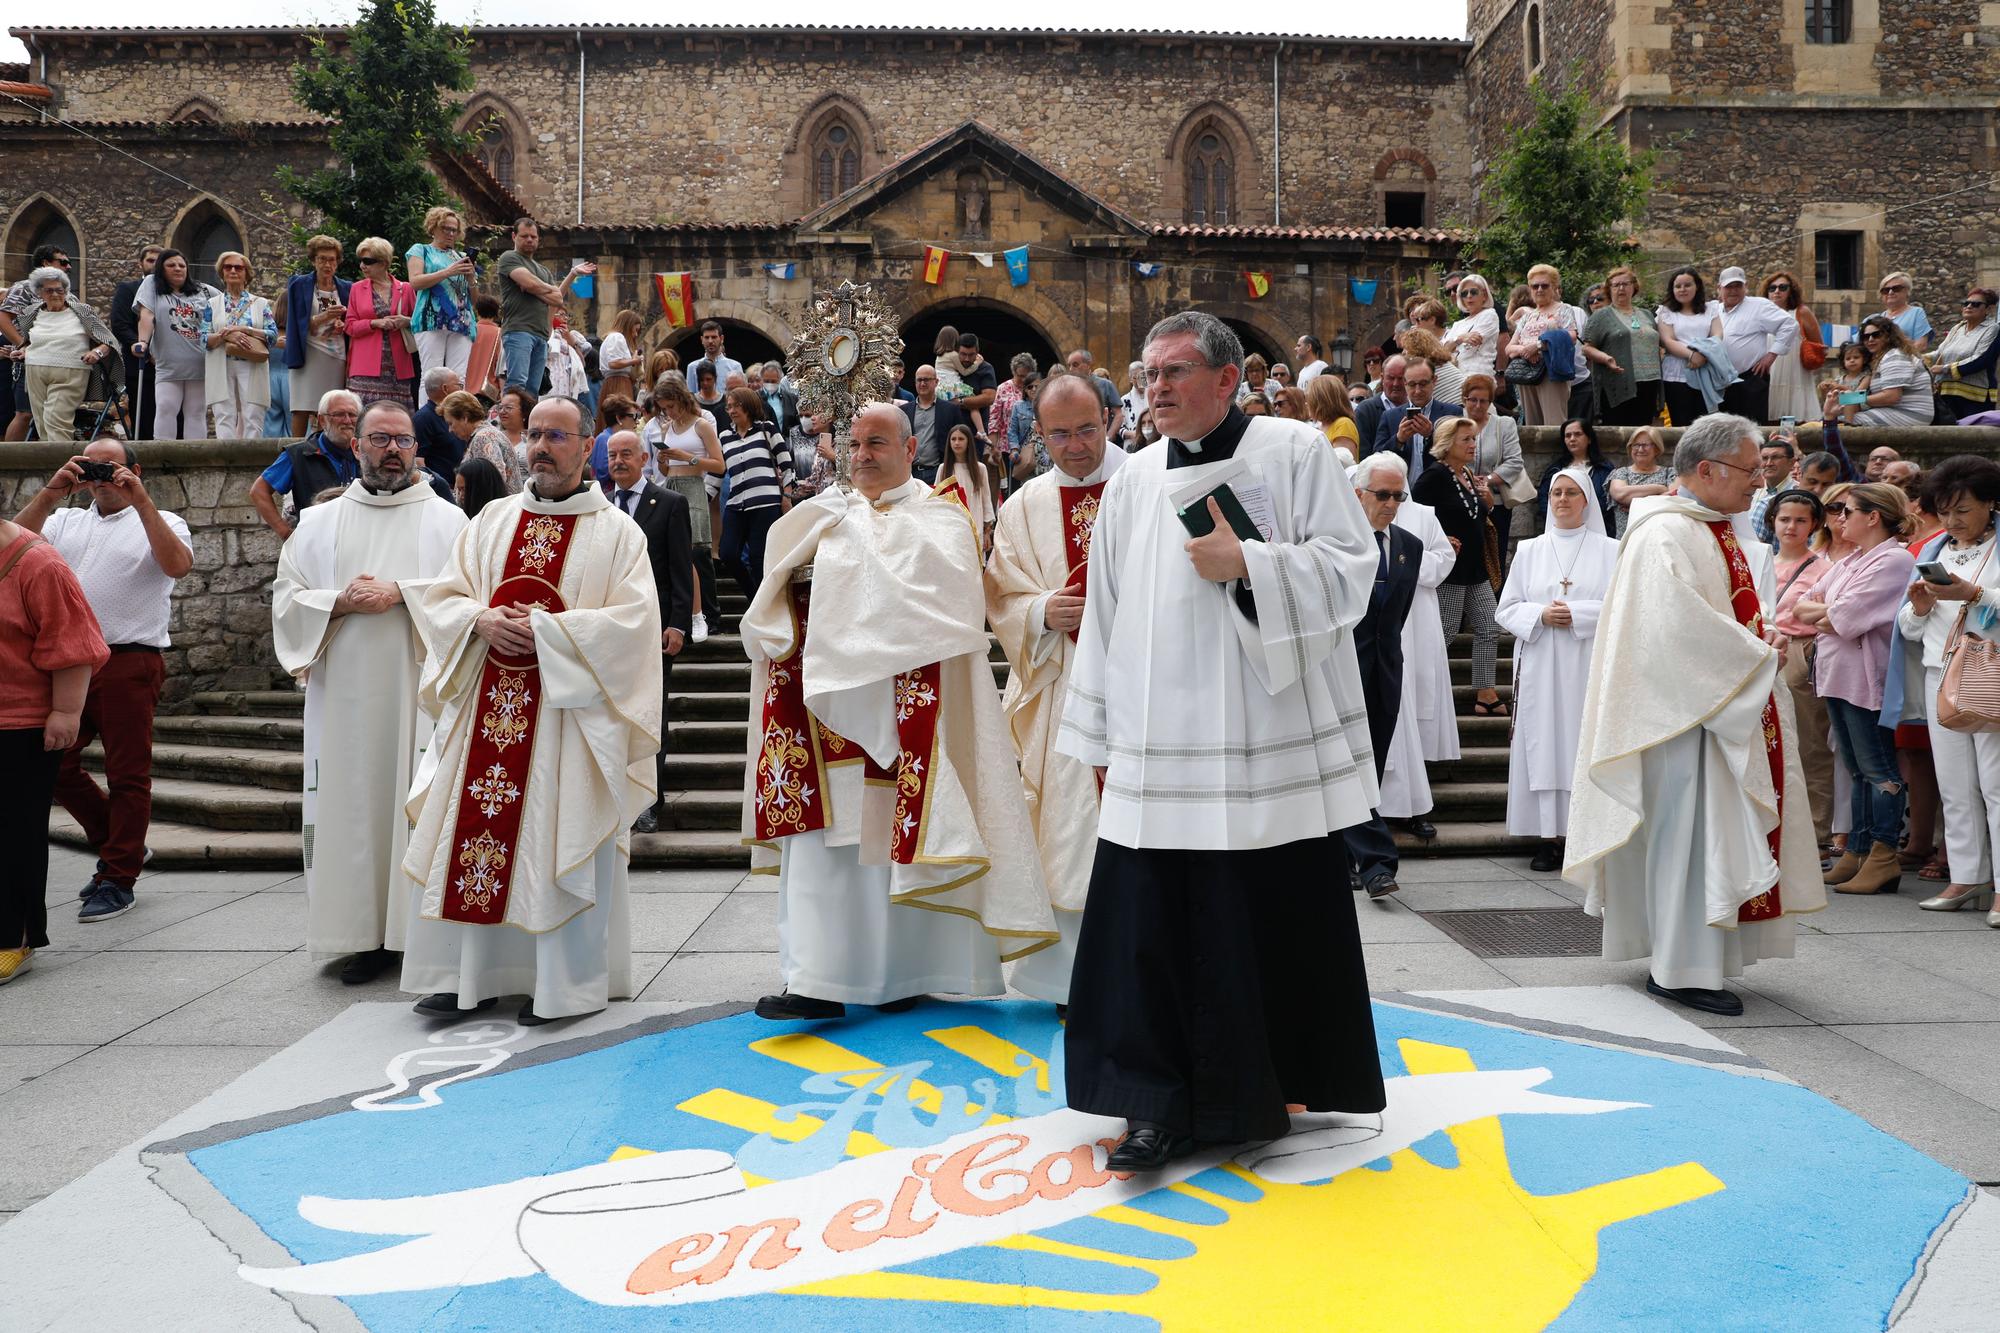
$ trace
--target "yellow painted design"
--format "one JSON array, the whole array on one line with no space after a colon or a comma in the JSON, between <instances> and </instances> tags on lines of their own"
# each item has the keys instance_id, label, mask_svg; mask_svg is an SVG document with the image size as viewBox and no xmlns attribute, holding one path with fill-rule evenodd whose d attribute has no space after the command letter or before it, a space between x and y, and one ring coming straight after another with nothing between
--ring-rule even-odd
<instances>
[{"instance_id":1,"label":"yellow painted design","mask_svg":"<svg viewBox=\"0 0 2000 1333\"><path fill-rule=\"evenodd\" d=\"M628 1145L622 1145L605 1159L609 1162L623 1161L654 1154L657 1150L644 1149Z\"/></svg>"},{"instance_id":2,"label":"yellow painted design","mask_svg":"<svg viewBox=\"0 0 2000 1333\"><path fill-rule=\"evenodd\" d=\"M680 1103L676 1109L754 1134L766 1133L777 1139L794 1142L804 1139L827 1123L823 1119L802 1113L791 1120L780 1120L777 1115L779 1107L772 1103L722 1089L712 1089ZM851 1157L863 1156L888 1150L888 1146L871 1134L856 1131L849 1134L845 1152Z\"/></svg>"},{"instance_id":3,"label":"yellow painted design","mask_svg":"<svg viewBox=\"0 0 2000 1333\"><path fill-rule=\"evenodd\" d=\"M805 1033L793 1033L751 1042L750 1050L816 1074L842 1074L840 1081L854 1087L862 1086L886 1067L879 1062L820 1037ZM939 1113L942 1105L942 1094L936 1086L917 1078L906 1085L908 1101L933 1114ZM994 1113L985 1123L996 1124L1012 1120L1010 1116ZM978 1110L977 1104L967 1103L967 1112Z\"/></svg>"},{"instance_id":4,"label":"yellow painted design","mask_svg":"<svg viewBox=\"0 0 2000 1333\"><path fill-rule=\"evenodd\" d=\"M1000 1247L1116 1263L1153 1274L1155 1285L1138 1295L1100 1295L878 1271L789 1288L795 1294L1125 1313L1153 1319L1164 1329L1295 1328L1335 1311L1344 1332L1480 1329L1485 1333L1543 1329L1566 1309L1597 1269L1599 1231L1608 1226L1720 1192L1724 1184L1696 1163L1686 1163L1561 1195L1532 1196L1514 1178L1497 1116L1450 1128L1459 1165L1438 1168L1411 1149L1394 1153L1389 1171L1353 1170L1323 1185L1287 1185L1265 1181L1232 1166L1222 1168L1253 1184L1263 1197L1245 1203L1185 1185L1174 1188L1228 1213L1228 1222L1212 1226L1184 1223L1120 1205L1099 1211L1098 1217L1185 1239L1197 1248L1192 1259L1131 1259L1024 1235L998 1243ZM1406 1039L1398 1044L1412 1075L1475 1069L1468 1051Z\"/></svg>"},{"instance_id":5,"label":"yellow painted design","mask_svg":"<svg viewBox=\"0 0 2000 1333\"><path fill-rule=\"evenodd\" d=\"M979 1027L962 1027L926 1031L925 1036L952 1051L1011 1080L1030 1068L1035 1074L1037 1090L1045 1093L1049 1091L1049 1067L1046 1060L1036 1056L1017 1045Z\"/></svg>"}]
</instances>

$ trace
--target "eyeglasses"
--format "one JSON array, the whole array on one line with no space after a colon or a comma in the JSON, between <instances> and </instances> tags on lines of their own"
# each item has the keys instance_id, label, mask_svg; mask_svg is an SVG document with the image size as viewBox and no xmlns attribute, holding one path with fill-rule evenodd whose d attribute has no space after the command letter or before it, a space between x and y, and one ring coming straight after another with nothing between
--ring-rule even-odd
<instances>
[{"instance_id":1,"label":"eyeglasses","mask_svg":"<svg viewBox=\"0 0 2000 1333\"><path fill-rule=\"evenodd\" d=\"M1170 385L1176 386L1186 381L1190 376L1199 371L1212 369L1203 363L1183 362L1174 362L1159 366L1148 366L1143 369L1143 380L1146 385L1153 386L1163 379Z\"/></svg>"},{"instance_id":2,"label":"eyeglasses","mask_svg":"<svg viewBox=\"0 0 2000 1333\"><path fill-rule=\"evenodd\" d=\"M622 421L639 419L640 413L636 411L622 411L617 414L616 419Z\"/></svg>"},{"instance_id":3,"label":"eyeglasses","mask_svg":"<svg viewBox=\"0 0 2000 1333\"><path fill-rule=\"evenodd\" d=\"M367 443L376 448L386 448L393 447L403 450L413 449L416 445L416 437L411 434L398 434L394 435L383 432L372 432L364 437Z\"/></svg>"},{"instance_id":4,"label":"eyeglasses","mask_svg":"<svg viewBox=\"0 0 2000 1333\"><path fill-rule=\"evenodd\" d=\"M1983 308L1988 304L1985 300L1969 299L1962 303L1964 308Z\"/></svg>"},{"instance_id":5,"label":"eyeglasses","mask_svg":"<svg viewBox=\"0 0 2000 1333\"><path fill-rule=\"evenodd\" d=\"M1734 464L1721 459L1702 460L1732 470L1744 472L1753 475L1761 475L1761 466L1754 466L1746 467Z\"/></svg>"},{"instance_id":6,"label":"eyeglasses","mask_svg":"<svg viewBox=\"0 0 2000 1333\"><path fill-rule=\"evenodd\" d=\"M1838 501L1824 503L1823 511L1828 518L1845 516L1849 511L1848 507L1844 502Z\"/></svg>"},{"instance_id":7,"label":"eyeglasses","mask_svg":"<svg viewBox=\"0 0 2000 1333\"><path fill-rule=\"evenodd\" d=\"M1792 285L1787 282L1774 282L1767 287L1767 292L1772 291L1788 291L1792 290Z\"/></svg>"},{"instance_id":8,"label":"eyeglasses","mask_svg":"<svg viewBox=\"0 0 2000 1333\"><path fill-rule=\"evenodd\" d=\"M328 410L319 414L325 419L331 421L358 421L360 413L355 410Z\"/></svg>"},{"instance_id":9,"label":"eyeglasses","mask_svg":"<svg viewBox=\"0 0 2000 1333\"><path fill-rule=\"evenodd\" d=\"M525 433L525 438L532 443L547 443L560 446L577 437L575 433L559 429L547 428L529 428Z\"/></svg>"},{"instance_id":10,"label":"eyeglasses","mask_svg":"<svg viewBox=\"0 0 2000 1333\"><path fill-rule=\"evenodd\" d=\"M1047 444L1059 448L1067 447L1074 440L1088 445L1096 440L1103 434L1103 427L1093 424L1074 431L1053 431L1045 433L1043 438Z\"/></svg>"},{"instance_id":11,"label":"eyeglasses","mask_svg":"<svg viewBox=\"0 0 2000 1333\"><path fill-rule=\"evenodd\" d=\"M1896 284L1898 285L1884 286L1880 288L1880 294L1884 295L1909 290L1908 286L1903 284Z\"/></svg>"},{"instance_id":12,"label":"eyeglasses","mask_svg":"<svg viewBox=\"0 0 2000 1333\"><path fill-rule=\"evenodd\" d=\"M1367 489L1362 492L1369 495L1381 503L1399 503L1405 501L1408 497L1408 492L1400 490L1383 490Z\"/></svg>"},{"instance_id":13,"label":"eyeglasses","mask_svg":"<svg viewBox=\"0 0 2000 1333\"><path fill-rule=\"evenodd\" d=\"M377 264L385 264L388 262L386 258L378 257L370 257L365 256L359 257L358 262L364 266L371 266Z\"/></svg>"},{"instance_id":14,"label":"eyeglasses","mask_svg":"<svg viewBox=\"0 0 2000 1333\"><path fill-rule=\"evenodd\" d=\"M1552 284L1545 282L1529 283L1530 290L1546 290L1551 288Z\"/></svg>"},{"instance_id":15,"label":"eyeglasses","mask_svg":"<svg viewBox=\"0 0 2000 1333\"><path fill-rule=\"evenodd\" d=\"M248 272L247 266L242 264L226 264L219 267L219 271L226 273L229 272Z\"/></svg>"},{"instance_id":16,"label":"eyeglasses","mask_svg":"<svg viewBox=\"0 0 2000 1333\"><path fill-rule=\"evenodd\" d=\"M1869 340L1885 338L1887 333L1880 329L1865 329L1860 335L1863 340Z\"/></svg>"},{"instance_id":17,"label":"eyeglasses","mask_svg":"<svg viewBox=\"0 0 2000 1333\"><path fill-rule=\"evenodd\" d=\"M51 263L55 266L67 269L72 266L72 261L68 258L62 257L52 258Z\"/></svg>"}]
</instances>

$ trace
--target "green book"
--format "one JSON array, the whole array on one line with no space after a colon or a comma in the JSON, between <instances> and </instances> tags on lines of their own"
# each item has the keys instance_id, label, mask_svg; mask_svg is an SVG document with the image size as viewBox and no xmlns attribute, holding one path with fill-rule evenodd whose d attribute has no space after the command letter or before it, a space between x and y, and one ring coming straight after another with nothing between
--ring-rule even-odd
<instances>
[{"instance_id":1,"label":"green book","mask_svg":"<svg viewBox=\"0 0 2000 1333\"><path fill-rule=\"evenodd\" d=\"M1198 538L1208 535L1214 529L1214 521L1205 502L1213 497L1233 530L1241 541L1264 541L1264 535L1251 519L1233 490L1226 482L1176 509L1177 517L1192 536Z\"/></svg>"}]
</instances>

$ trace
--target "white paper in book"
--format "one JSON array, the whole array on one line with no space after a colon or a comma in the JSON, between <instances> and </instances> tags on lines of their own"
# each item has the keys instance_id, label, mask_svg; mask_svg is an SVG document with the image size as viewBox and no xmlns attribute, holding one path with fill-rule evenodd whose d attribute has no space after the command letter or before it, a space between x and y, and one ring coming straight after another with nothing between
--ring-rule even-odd
<instances>
[{"instance_id":1,"label":"white paper in book","mask_svg":"<svg viewBox=\"0 0 2000 1333\"><path fill-rule=\"evenodd\" d=\"M1196 507L1210 495L1226 485L1236 497L1247 515L1268 542L1276 532L1275 514L1268 488L1255 479L1255 474L1245 461L1233 458L1220 463L1203 467L1200 476L1168 490L1168 496L1177 513Z\"/></svg>"}]
</instances>

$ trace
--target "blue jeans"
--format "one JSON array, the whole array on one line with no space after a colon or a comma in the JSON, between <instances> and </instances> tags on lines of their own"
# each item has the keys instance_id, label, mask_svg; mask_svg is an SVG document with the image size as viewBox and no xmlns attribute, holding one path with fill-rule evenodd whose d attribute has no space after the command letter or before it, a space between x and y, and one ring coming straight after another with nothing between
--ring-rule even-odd
<instances>
[{"instance_id":1,"label":"blue jeans","mask_svg":"<svg viewBox=\"0 0 2000 1333\"><path fill-rule=\"evenodd\" d=\"M1908 798L1897 763L1892 732L1880 726L1880 710L1864 708L1838 698L1825 699L1837 751L1852 777L1852 825L1847 848L1857 856L1865 856L1873 844L1880 843L1895 851L1900 841Z\"/></svg>"},{"instance_id":2,"label":"blue jeans","mask_svg":"<svg viewBox=\"0 0 2000 1333\"><path fill-rule=\"evenodd\" d=\"M508 387L522 387L539 397L546 369L547 351L547 336L528 332L509 332L502 335L502 346L506 364L505 382Z\"/></svg>"}]
</instances>

